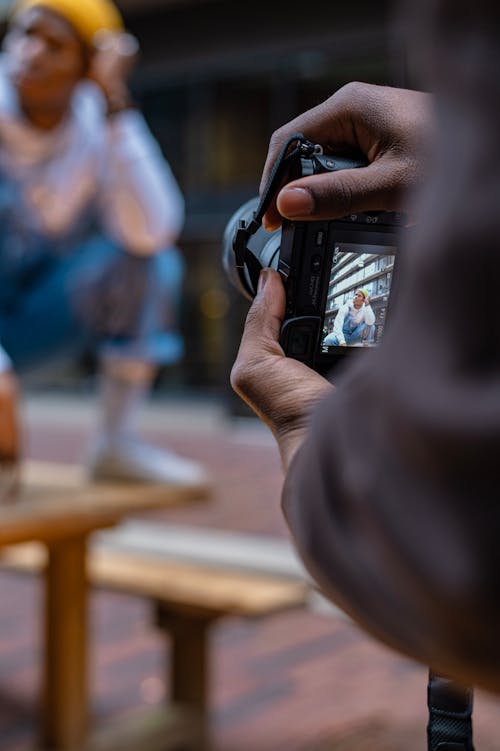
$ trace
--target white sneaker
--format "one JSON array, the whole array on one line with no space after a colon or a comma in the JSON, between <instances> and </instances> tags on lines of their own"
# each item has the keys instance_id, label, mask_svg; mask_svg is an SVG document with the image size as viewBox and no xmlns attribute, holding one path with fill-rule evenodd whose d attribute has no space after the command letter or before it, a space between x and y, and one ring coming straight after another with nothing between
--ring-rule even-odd
<instances>
[{"instance_id":1,"label":"white sneaker","mask_svg":"<svg viewBox=\"0 0 500 751\"><path fill-rule=\"evenodd\" d=\"M115 481L145 483L159 483L172 486L183 487L200 486L207 487L209 483L209 476L204 467L196 462L182 457L170 451L164 450L136 439L122 439L111 444L102 444L95 449L88 464L88 476L95 481Z\"/></svg>"}]
</instances>

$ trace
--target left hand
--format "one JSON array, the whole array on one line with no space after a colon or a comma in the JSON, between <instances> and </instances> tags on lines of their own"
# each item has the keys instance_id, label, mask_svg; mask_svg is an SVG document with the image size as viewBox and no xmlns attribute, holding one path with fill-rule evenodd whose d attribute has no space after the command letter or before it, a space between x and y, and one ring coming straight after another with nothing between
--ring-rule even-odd
<instances>
[{"instance_id":1,"label":"left hand","mask_svg":"<svg viewBox=\"0 0 500 751\"><path fill-rule=\"evenodd\" d=\"M130 105L131 99L127 81L128 77L134 66L138 56L139 46L134 36L124 32L116 32L104 31L96 34L94 45L94 51L88 74L88 78L96 83L101 89L107 101L110 110L117 111Z\"/></svg>"},{"instance_id":2,"label":"left hand","mask_svg":"<svg viewBox=\"0 0 500 751\"><path fill-rule=\"evenodd\" d=\"M278 443L283 464L286 472L293 456L304 440L308 428L311 411L318 401L334 389L331 383L304 364L294 359L286 357L279 343L280 331L285 309L285 292L280 275L272 269L264 269L260 275L258 292L248 314L238 354L231 373L231 384L236 392L270 428Z\"/></svg>"},{"instance_id":3,"label":"left hand","mask_svg":"<svg viewBox=\"0 0 500 751\"><path fill-rule=\"evenodd\" d=\"M20 435L18 413L18 388L16 379L11 371L0 372L0 504L14 500L18 488L19 480Z\"/></svg>"}]
</instances>

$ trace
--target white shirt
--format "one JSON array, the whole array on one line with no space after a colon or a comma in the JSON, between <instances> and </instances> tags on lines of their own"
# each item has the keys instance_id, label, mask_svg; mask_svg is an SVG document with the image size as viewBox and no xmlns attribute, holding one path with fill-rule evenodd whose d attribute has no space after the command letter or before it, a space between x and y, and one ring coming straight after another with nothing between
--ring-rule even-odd
<instances>
[{"instance_id":1,"label":"white shirt","mask_svg":"<svg viewBox=\"0 0 500 751\"><path fill-rule=\"evenodd\" d=\"M333 332L337 337L341 346L346 344L343 328L346 317L352 320L354 327L364 323L370 326L374 324L375 320L375 315L370 305L363 304L359 309L355 308L353 301L344 304L340 307L334 322Z\"/></svg>"},{"instance_id":2,"label":"white shirt","mask_svg":"<svg viewBox=\"0 0 500 751\"><path fill-rule=\"evenodd\" d=\"M104 229L130 252L142 255L152 254L176 240L184 221L184 201L173 175L141 114L134 110L127 110L108 120L105 116L105 102L97 86L85 81L77 87L68 117L58 128L48 131L35 128L25 119L19 109L16 93L5 74L4 62L0 56L0 172L13 182L19 190L23 204L23 220L37 232L58 238L67 234L92 202L96 202Z\"/></svg>"},{"instance_id":3,"label":"white shirt","mask_svg":"<svg viewBox=\"0 0 500 751\"><path fill-rule=\"evenodd\" d=\"M83 81L76 89L70 113L61 125L50 131L38 129L27 121L20 110L16 92L6 75L4 57L0 55L0 177L8 184L0 192L0 204L3 194L15 194L7 210L16 214L15 220L26 232L64 241L85 218L91 208L95 207L104 231L120 245L133 254L150 255L175 242L182 228L184 220L184 200L176 181L142 115L134 110L128 110L106 119L104 98L97 86ZM0 371L8 368L8 359L0 347Z\"/></svg>"}]
</instances>

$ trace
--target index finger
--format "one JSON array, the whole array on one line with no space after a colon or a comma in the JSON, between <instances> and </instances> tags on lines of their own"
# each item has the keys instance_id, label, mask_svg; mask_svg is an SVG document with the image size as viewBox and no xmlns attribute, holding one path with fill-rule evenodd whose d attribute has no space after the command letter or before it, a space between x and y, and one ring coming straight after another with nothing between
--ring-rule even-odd
<instances>
[{"instance_id":1,"label":"index finger","mask_svg":"<svg viewBox=\"0 0 500 751\"><path fill-rule=\"evenodd\" d=\"M339 155L351 155L355 152L364 154L371 163L381 145L369 123L371 119L377 122L376 118L371 118L369 113L376 112L380 109L373 86L356 82L352 82L342 87L326 100L275 131L271 138L260 186L260 193L264 190L274 163L284 143L294 132L301 132L308 139L319 144L330 152ZM264 219L264 226L270 230L279 227L282 217L277 208L276 201L273 199ZM375 87L379 98L382 87Z\"/></svg>"},{"instance_id":2,"label":"index finger","mask_svg":"<svg viewBox=\"0 0 500 751\"><path fill-rule=\"evenodd\" d=\"M320 143L326 140L326 135L319 119L315 114L319 108L315 108L302 115L274 132L271 137L265 164L263 170L259 191L262 194L266 186L274 164L279 155L284 144L294 133L302 133L309 139ZM264 218L264 227L269 230L276 229L280 226L282 218L277 208L276 200L274 196Z\"/></svg>"}]
</instances>

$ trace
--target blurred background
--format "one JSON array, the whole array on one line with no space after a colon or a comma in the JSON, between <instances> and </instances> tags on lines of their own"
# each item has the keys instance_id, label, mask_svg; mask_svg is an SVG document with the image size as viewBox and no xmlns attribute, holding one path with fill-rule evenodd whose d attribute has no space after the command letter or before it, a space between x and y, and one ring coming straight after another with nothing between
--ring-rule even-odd
<instances>
[{"instance_id":1,"label":"blurred background","mask_svg":"<svg viewBox=\"0 0 500 751\"><path fill-rule=\"evenodd\" d=\"M168 540L181 541L195 561L217 556L228 566L251 566L281 565L285 574L298 575L279 504L283 475L273 438L230 390L229 371L237 350L248 302L228 283L221 261L221 237L232 212L257 192L270 136L277 127L327 98L338 88L352 80L411 87L393 1L358 0L340 3L310 0L302 4L273 0L117 0L129 30L138 37L142 50L131 88L185 195L187 219L179 243L187 263L182 322L187 351L181 363L159 373L154 396L168 403L168 421L163 409L149 411L144 423L147 436L207 465L214 476L214 492L210 502L149 514L136 514L125 526L125 542L161 553ZM425 746L427 670L380 646L324 605L282 614L260 622L229 620L218 627L211 640L210 708L216 751L421 751ZM97 592L92 595L92 710L99 723L145 704L161 705L166 694L164 638L153 629L147 602L124 594ZM38 580L2 572L0 580L0 751L20 751L32 740L37 724L37 687L40 676L40 589ZM92 419L85 396L95 389L95 364L90 356L52 370L42 381L27 382L26 442L29 459L78 465ZM483 696L476 709L479 749L490 751L497 747L498 704ZM2 30L11 0L0 0Z\"/></svg>"},{"instance_id":2,"label":"blurred background","mask_svg":"<svg viewBox=\"0 0 500 751\"><path fill-rule=\"evenodd\" d=\"M182 363L161 373L156 387L158 394L176 392L220 397L231 411L245 411L228 387L228 371L234 357L248 303L228 285L221 263L221 238L225 224L235 209L257 192L270 136L275 128L323 100L350 80L399 85L406 84L405 61L395 23L392 2L360 0L341 4L310 0L301 8L280 0L274 2L222 0L120 0L119 4L131 32L137 36L143 50L132 80L133 93L160 144L187 199L187 221L179 244L189 265L184 293L183 326L187 351ZM87 389L92 382L93 363L90 357L44 379L44 388ZM2 0L4 16L12 3Z\"/></svg>"}]
</instances>

